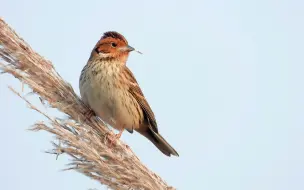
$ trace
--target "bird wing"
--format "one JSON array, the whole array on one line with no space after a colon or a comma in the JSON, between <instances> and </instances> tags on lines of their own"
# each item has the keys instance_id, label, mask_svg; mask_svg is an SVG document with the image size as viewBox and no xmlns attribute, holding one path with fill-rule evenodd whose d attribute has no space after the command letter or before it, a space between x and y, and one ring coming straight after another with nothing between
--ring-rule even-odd
<instances>
[{"instance_id":1,"label":"bird wing","mask_svg":"<svg viewBox=\"0 0 304 190\"><path fill-rule=\"evenodd\" d=\"M137 82L132 72L125 66L124 73L125 77L127 80L129 84L128 85L128 90L130 94L134 97L140 106L143 111L145 118L148 122L150 124L149 126L154 132L158 133L158 129L155 117L153 112L147 101L144 96L144 95Z\"/></svg>"}]
</instances>

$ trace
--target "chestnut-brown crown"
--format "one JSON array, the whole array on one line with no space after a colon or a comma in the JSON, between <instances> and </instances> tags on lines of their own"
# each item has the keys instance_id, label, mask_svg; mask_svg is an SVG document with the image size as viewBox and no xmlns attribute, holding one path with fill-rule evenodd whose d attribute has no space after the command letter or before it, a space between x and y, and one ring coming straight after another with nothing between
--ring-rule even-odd
<instances>
[{"instance_id":1,"label":"chestnut-brown crown","mask_svg":"<svg viewBox=\"0 0 304 190\"><path fill-rule=\"evenodd\" d=\"M105 55L106 54L112 55L114 56L118 54L122 54L129 53L128 51L122 51L123 48L129 45L128 44L128 43L124 36L118 33L119 32L110 31L109 32L105 32L101 38L96 45L94 49L94 51L98 54L100 53Z\"/></svg>"}]
</instances>

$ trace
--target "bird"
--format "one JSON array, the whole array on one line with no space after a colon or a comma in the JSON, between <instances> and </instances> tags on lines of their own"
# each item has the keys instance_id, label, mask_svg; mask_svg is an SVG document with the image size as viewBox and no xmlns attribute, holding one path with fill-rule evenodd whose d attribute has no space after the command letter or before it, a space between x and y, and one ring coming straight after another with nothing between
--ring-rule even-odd
<instances>
[{"instance_id":1,"label":"bird","mask_svg":"<svg viewBox=\"0 0 304 190\"><path fill-rule=\"evenodd\" d=\"M135 131L142 135L152 142L161 152L167 156L179 156L176 150L160 135L155 116L142 91L134 75L126 64L130 52L135 51L135 48L131 47L125 37L120 33L113 31L109 31L104 33L93 49L87 63L82 70L80 75L79 82L80 95L82 100L93 112L97 116L106 123L120 132L114 136L118 139L120 138L124 130L132 133Z\"/></svg>"}]
</instances>

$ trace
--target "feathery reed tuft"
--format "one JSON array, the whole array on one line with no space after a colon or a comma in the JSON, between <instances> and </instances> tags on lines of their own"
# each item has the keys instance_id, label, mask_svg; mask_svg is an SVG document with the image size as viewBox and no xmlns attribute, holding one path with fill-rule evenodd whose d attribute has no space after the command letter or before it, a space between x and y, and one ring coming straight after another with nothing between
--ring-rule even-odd
<instances>
[{"instance_id":1,"label":"feathery reed tuft","mask_svg":"<svg viewBox=\"0 0 304 190\"><path fill-rule=\"evenodd\" d=\"M52 117L37 108L23 96L12 88L10 88L13 92L19 96L33 109L44 115L50 122L37 122L31 129L35 131L43 130L52 133L60 143L59 144L53 143L54 147L54 153L59 154L66 154L73 158L69 164L67 170L75 170L86 175L96 180L112 189L147 189L151 190L174 189L173 187L169 187L160 177L145 167L127 145L118 140L115 146L109 147L107 138L108 134L112 133L102 122L96 118L86 120L85 115L88 109L74 91L70 84L63 80L61 76L57 73L50 61L45 59L37 53L25 42L0 18L0 70L4 73L8 73L19 79L22 83L27 84L40 99L49 103L50 107L55 108L68 115L67 119Z\"/></svg>"}]
</instances>

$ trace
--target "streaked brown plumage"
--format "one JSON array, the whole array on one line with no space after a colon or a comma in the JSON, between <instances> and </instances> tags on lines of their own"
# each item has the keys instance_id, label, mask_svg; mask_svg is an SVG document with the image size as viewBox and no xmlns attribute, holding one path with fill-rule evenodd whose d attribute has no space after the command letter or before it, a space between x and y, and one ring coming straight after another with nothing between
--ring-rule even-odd
<instances>
[{"instance_id":1,"label":"streaked brown plumage","mask_svg":"<svg viewBox=\"0 0 304 190\"><path fill-rule=\"evenodd\" d=\"M98 116L104 121L119 131L118 138L119 138L124 129L125 129L131 133L135 130L147 138L162 152L168 156L173 155L178 156L178 154L159 133L155 117L153 112L145 98L134 76L126 65L126 62L130 52L135 49L129 46L127 40L120 34L116 32L106 32L98 42L94 48L88 61L81 73L79 85L82 99L95 113Z\"/></svg>"}]
</instances>

